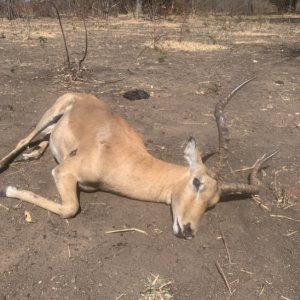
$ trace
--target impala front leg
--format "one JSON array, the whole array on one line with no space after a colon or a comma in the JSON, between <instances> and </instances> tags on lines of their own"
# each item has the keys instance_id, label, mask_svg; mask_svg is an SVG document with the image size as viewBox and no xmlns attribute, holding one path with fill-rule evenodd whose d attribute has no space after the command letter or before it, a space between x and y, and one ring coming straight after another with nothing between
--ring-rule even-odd
<instances>
[{"instance_id":1,"label":"impala front leg","mask_svg":"<svg viewBox=\"0 0 300 300\"><path fill-rule=\"evenodd\" d=\"M77 180L73 175L63 172L63 168L59 166L53 170L53 174L59 193L61 197L61 203L57 203L53 201L36 194L30 191L24 190L18 190L17 188L10 186L0 189L0 196L19 199L19 200L28 202L45 209L49 211L59 215L64 218L72 217L78 212L79 206L79 202L77 196Z\"/></svg>"},{"instance_id":2,"label":"impala front leg","mask_svg":"<svg viewBox=\"0 0 300 300\"><path fill-rule=\"evenodd\" d=\"M79 202L77 194L77 180L74 175L70 174L67 169L67 167L62 164L55 168L52 172L54 178L56 183L57 188L62 200L61 209L59 215L64 218L69 218L75 216L79 209Z\"/></svg>"},{"instance_id":3,"label":"impala front leg","mask_svg":"<svg viewBox=\"0 0 300 300\"><path fill-rule=\"evenodd\" d=\"M23 153L14 160L15 162L19 162L32 160L36 160L40 158L42 156L46 149L49 143L48 141L42 141L42 142L37 145L38 146L33 147L29 153Z\"/></svg>"}]
</instances>

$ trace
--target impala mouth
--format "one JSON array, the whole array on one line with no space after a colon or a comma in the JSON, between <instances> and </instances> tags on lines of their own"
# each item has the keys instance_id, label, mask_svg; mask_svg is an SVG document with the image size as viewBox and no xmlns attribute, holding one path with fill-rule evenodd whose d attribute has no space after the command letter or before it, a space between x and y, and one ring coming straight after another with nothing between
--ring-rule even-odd
<instances>
[{"instance_id":1,"label":"impala mouth","mask_svg":"<svg viewBox=\"0 0 300 300\"><path fill-rule=\"evenodd\" d=\"M173 227L173 231L174 235L175 235L179 238L183 238L187 240L189 240L193 238L194 236L194 232L191 227L191 223L189 221L187 224L183 225L183 230L181 227L177 217L174 217Z\"/></svg>"},{"instance_id":2,"label":"impala mouth","mask_svg":"<svg viewBox=\"0 0 300 300\"><path fill-rule=\"evenodd\" d=\"M192 239L194 236L194 232L191 227L191 223L189 222L183 226L183 229L182 234L185 239Z\"/></svg>"}]
</instances>

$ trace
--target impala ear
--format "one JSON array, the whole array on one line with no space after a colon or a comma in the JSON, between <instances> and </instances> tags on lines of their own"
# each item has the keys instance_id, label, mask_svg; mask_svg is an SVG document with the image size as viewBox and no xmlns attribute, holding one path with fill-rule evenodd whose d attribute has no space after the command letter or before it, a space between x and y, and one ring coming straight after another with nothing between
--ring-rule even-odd
<instances>
[{"instance_id":1,"label":"impala ear","mask_svg":"<svg viewBox=\"0 0 300 300\"><path fill-rule=\"evenodd\" d=\"M189 165L191 171L195 170L199 165L203 165L203 163L201 159L200 151L197 149L195 139L192 137L191 137L188 142L184 151L184 157L187 161Z\"/></svg>"}]
</instances>

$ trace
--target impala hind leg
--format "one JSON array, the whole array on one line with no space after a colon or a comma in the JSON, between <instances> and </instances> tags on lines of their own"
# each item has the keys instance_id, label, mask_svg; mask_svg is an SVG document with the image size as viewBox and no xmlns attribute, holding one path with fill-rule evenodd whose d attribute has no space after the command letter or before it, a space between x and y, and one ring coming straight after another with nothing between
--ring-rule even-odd
<instances>
[{"instance_id":1,"label":"impala hind leg","mask_svg":"<svg viewBox=\"0 0 300 300\"><path fill-rule=\"evenodd\" d=\"M18 154L25 149L35 136L37 136L39 132L37 129L35 129L25 138L20 141L14 149L3 158L0 161L0 171L2 171Z\"/></svg>"},{"instance_id":2,"label":"impala hind leg","mask_svg":"<svg viewBox=\"0 0 300 300\"><path fill-rule=\"evenodd\" d=\"M77 182L76 178L72 175L67 173L60 170L60 166L59 166L53 170L53 174L57 187L59 193L61 197L61 203L57 203L53 201L38 195L30 191L16 189L15 187L9 186L0 190L0 196L5 197L14 198L31 203L42 208L59 215L64 218L69 218L74 216L78 211L79 207L79 203L77 195Z\"/></svg>"},{"instance_id":3,"label":"impala hind leg","mask_svg":"<svg viewBox=\"0 0 300 300\"><path fill-rule=\"evenodd\" d=\"M65 112L67 110L71 108L75 100L76 100L73 94L66 94L59 98L58 98L54 105L46 111L32 132L28 136L21 140L13 150L0 160L0 172L21 152L26 148L35 137L41 133L44 134L49 134L55 125Z\"/></svg>"},{"instance_id":4,"label":"impala hind leg","mask_svg":"<svg viewBox=\"0 0 300 300\"><path fill-rule=\"evenodd\" d=\"M57 115L48 116L50 111L54 109L52 108L52 109L48 110L45 114L32 132L25 138L20 141L14 149L3 158L0 161L0 171L1 171L21 152L25 150L25 149L31 142L35 137L44 131L48 133L48 127L52 129L54 129L52 125L58 121L62 115L62 113ZM43 144L42 149L45 150L47 146Z\"/></svg>"}]
</instances>

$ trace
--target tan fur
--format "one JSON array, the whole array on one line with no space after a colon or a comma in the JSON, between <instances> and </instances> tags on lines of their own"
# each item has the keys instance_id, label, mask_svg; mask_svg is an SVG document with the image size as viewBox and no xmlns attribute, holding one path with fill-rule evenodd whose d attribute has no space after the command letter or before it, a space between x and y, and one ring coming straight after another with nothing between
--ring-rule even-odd
<instances>
[{"instance_id":1,"label":"tan fur","mask_svg":"<svg viewBox=\"0 0 300 300\"><path fill-rule=\"evenodd\" d=\"M6 187L6 196L16 198L32 203L61 216L67 218L74 216L79 209L79 205L76 192L77 186L86 191L106 190L139 200L168 203L172 205L173 219L173 229L175 234L182 234L187 238L191 238L197 231L200 218L208 206L213 205L219 200L220 192L217 181L209 176L193 140L189 142L185 151L185 156L189 163L189 167L171 164L155 158L148 153L141 139L129 125L121 118L112 112L108 105L92 95L71 93L60 97L56 102L43 116L29 136L19 142L16 148L0 161L0 168L5 165L28 145L37 135L51 132L49 142L51 151L59 164L52 173L61 197L61 203L54 202L28 191L18 190L13 187ZM198 191L193 183L194 177L201 181L201 187ZM42 152L47 146L44 141Z\"/></svg>"},{"instance_id":2,"label":"tan fur","mask_svg":"<svg viewBox=\"0 0 300 300\"><path fill-rule=\"evenodd\" d=\"M216 104L214 115L216 120L219 140L219 148L215 164L210 170L203 164L200 153L193 138L189 140L184 151L184 157L188 163L188 167L171 164L155 158L148 153L141 139L129 125L121 118L113 113L107 104L90 94L67 94L59 98L56 102L43 116L34 129L26 138L22 139L12 151L0 161L0 172L38 136L45 138L50 134L49 143L53 155L59 164L52 172L59 193L61 197L61 203L57 203L28 191L20 190L10 186L0 189L0 196L15 198L29 202L66 218L74 216L78 212L79 206L77 195L77 188L88 191L106 190L135 199L147 201L161 202L171 204L173 216L173 233L188 239L193 237L198 229L199 221L205 210L218 202L221 194L230 194L234 193L251 195L259 193L260 182L257 176L262 166L279 152L278 150L269 155L261 157L254 165L249 177L249 184L241 183L225 183L220 180L220 174L228 159L229 153L229 130L223 114L225 108L235 94L244 86L255 79L250 78L239 85ZM43 140L28 154L23 152L21 160L38 159L48 146L48 140Z\"/></svg>"}]
</instances>

